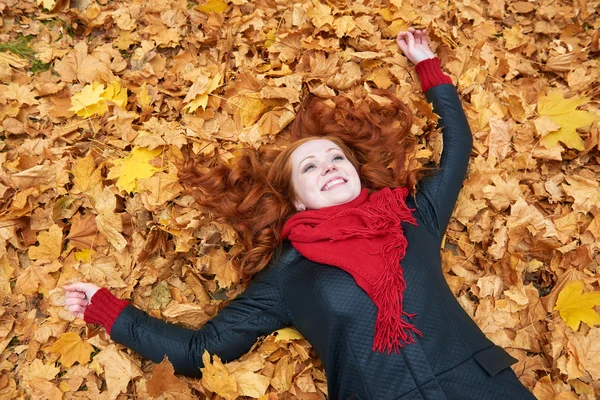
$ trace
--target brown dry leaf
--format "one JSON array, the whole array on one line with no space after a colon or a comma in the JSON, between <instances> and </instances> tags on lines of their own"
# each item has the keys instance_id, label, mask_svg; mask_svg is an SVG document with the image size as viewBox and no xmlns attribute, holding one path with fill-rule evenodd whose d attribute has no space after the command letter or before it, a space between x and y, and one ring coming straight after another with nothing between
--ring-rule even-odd
<instances>
[{"instance_id":1,"label":"brown dry leaf","mask_svg":"<svg viewBox=\"0 0 600 400\"><path fill-rule=\"evenodd\" d=\"M38 234L38 239L39 245L36 247L31 247L29 250L29 256L32 260L49 261L55 261L60 257L62 250L62 229L54 223L47 232L42 232Z\"/></svg>"},{"instance_id":2,"label":"brown dry leaf","mask_svg":"<svg viewBox=\"0 0 600 400\"><path fill-rule=\"evenodd\" d=\"M77 80L82 83L91 83L96 80L108 82L113 80L112 72L108 66L97 58L88 54L88 47L85 41L78 41L70 52L60 60L55 61L54 69L60 74L63 81L70 82Z\"/></svg>"},{"instance_id":3,"label":"brown dry leaf","mask_svg":"<svg viewBox=\"0 0 600 400\"><path fill-rule=\"evenodd\" d=\"M86 157L77 159L71 171L73 175L73 182L75 187L72 193L79 193L79 192L87 194L93 197L98 196L102 191L102 181L101 168L97 168L94 160L90 153Z\"/></svg>"},{"instance_id":4,"label":"brown dry leaf","mask_svg":"<svg viewBox=\"0 0 600 400\"><path fill-rule=\"evenodd\" d=\"M235 270L232 262L229 258L227 253L222 249L211 249L211 250L208 256L208 262L209 264L208 273L215 275L215 279L219 285L220 288L228 288L239 280L239 276Z\"/></svg>"},{"instance_id":5,"label":"brown dry leaf","mask_svg":"<svg viewBox=\"0 0 600 400\"><path fill-rule=\"evenodd\" d=\"M55 367L52 363L43 364L42 360L36 358L26 369L23 373L23 377L26 379L32 380L36 378L40 378L49 381L55 378L58 373L60 372L60 368Z\"/></svg>"},{"instance_id":6,"label":"brown dry leaf","mask_svg":"<svg viewBox=\"0 0 600 400\"><path fill-rule=\"evenodd\" d=\"M84 216L77 214L71 219L71 226L67 238L72 245L79 249L89 249L106 244L106 241L103 235L99 234L95 221L96 215L89 213Z\"/></svg>"},{"instance_id":7,"label":"brown dry leaf","mask_svg":"<svg viewBox=\"0 0 600 400\"><path fill-rule=\"evenodd\" d=\"M116 206L116 200L115 195L111 192L109 188L105 188L102 192L95 200L95 208L98 214L95 218L95 220L98 230L107 238L108 242L114 246L117 250L122 251L127 246L127 242L122 233L123 229L121 217L114 213L114 210Z\"/></svg>"},{"instance_id":8,"label":"brown dry leaf","mask_svg":"<svg viewBox=\"0 0 600 400\"><path fill-rule=\"evenodd\" d=\"M73 332L69 332L65 333L62 333L59 338L51 347L51 351L61 354L59 361L67 368L72 366L75 362L79 362L81 364L87 364L90 360L90 354L94 351L93 346L86 341L81 339L77 333Z\"/></svg>"},{"instance_id":9,"label":"brown dry leaf","mask_svg":"<svg viewBox=\"0 0 600 400\"><path fill-rule=\"evenodd\" d=\"M203 378L202 381L202 385L205 389L215 393L227 400L235 400L240 394L238 389L237 382L235 375L230 374L218 356L214 355L212 364L210 354L205 350L202 357L204 368L201 368Z\"/></svg>"},{"instance_id":10,"label":"brown dry leaf","mask_svg":"<svg viewBox=\"0 0 600 400\"><path fill-rule=\"evenodd\" d=\"M148 380L146 385L149 395L156 398L163 394L177 400L191 399L192 395L189 387L186 383L175 376L173 367L166 356L161 363L153 366L152 373L152 377Z\"/></svg>"},{"instance_id":11,"label":"brown dry leaf","mask_svg":"<svg viewBox=\"0 0 600 400\"><path fill-rule=\"evenodd\" d=\"M286 355L280 359L276 365L274 373L271 379L270 383L279 393L287 391L291 388L293 375L296 367L296 362L291 360L290 356Z\"/></svg>"},{"instance_id":12,"label":"brown dry leaf","mask_svg":"<svg viewBox=\"0 0 600 400\"><path fill-rule=\"evenodd\" d=\"M112 400L116 399L121 392L126 393L129 381L144 374L131 358L121 351L118 350L115 344L111 344L93 358L103 367L108 390L108 398Z\"/></svg>"}]
</instances>

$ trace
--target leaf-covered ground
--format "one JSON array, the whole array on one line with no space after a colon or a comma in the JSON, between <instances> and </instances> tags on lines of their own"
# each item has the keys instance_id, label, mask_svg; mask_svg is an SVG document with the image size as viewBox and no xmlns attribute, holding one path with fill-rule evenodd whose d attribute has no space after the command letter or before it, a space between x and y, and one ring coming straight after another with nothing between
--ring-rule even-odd
<instances>
[{"instance_id":1,"label":"leaf-covered ground","mask_svg":"<svg viewBox=\"0 0 600 400\"><path fill-rule=\"evenodd\" d=\"M229 260L242 249L230 227L215 222L183 192L177 174L186 153L209 163L228 161L238 147L285 143L285 127L293 118L302 98L309 92L327 98L341 93L359 100L376 88L388 89L406 101L416 116L413 133L419 137L418 161L439 159L442 141L413 69L396 48L395 34L408 26L427 27L443 66L458 87L475 138L470 169L442 249L444 274L459 302L489 337L520 361L512 367L521 380L540 399L592 399L600 397L600 318L598 314L600 227L599 68L600 0L411 0L372 1L202 0L129 0L3 0L0 4L0 287L0 397L61 399L196 398L325 399L326 380L321 363L307 342L288 329L262 340L241 360L224 365L207 354L203 380L175 376L168 360L156 365L111 342L105 332L74 319L64 308L63 284L82 279L104 286L153 315L189 327L199 327L222 307L224 295L231 297L243 290Z\"/></svg>"}]
</instances>

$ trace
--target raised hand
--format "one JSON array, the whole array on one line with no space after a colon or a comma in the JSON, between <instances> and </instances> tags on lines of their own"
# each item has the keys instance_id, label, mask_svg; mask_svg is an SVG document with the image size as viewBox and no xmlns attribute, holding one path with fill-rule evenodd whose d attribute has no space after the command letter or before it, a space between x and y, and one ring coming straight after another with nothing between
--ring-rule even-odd
<instances>
[{"instance_id":1,"label":"raised hand","mask_svg":"<svg viewBox=\"0 0 600 400\"><path fill-rule=\"evenodd\" d=\"M79 318L83 319L86 308L90 304L92 296L101 288L96 285L91 283L76 282L72 284L64 286L66 293L66 306L72 314Z\"/></svg>"},{"instance_id":2,"label":"raised hand","mask_svg":"<svg viewBox=\"0 0 600 400\"><path fill-rule=\"evenodd\" d=\"M424 60L434 58L435 54L430 50L426 30L417 30L411 27L408 31L403 31L399 32L396 41L399 47L407 58L415 65Z\"/></svg>"}]
</instances>

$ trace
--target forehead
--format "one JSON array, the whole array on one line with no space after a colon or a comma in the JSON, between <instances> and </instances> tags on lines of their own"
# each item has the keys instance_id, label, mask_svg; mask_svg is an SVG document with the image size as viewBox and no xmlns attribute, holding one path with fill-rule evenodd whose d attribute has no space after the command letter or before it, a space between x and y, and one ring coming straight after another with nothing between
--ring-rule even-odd
<instances>
[{"instance_id":1,"label":"forehead","mask_svg":"<svg viewBox=\"0 0 600 400\"><path fill-rule=\"evenodd\" d=\"M333 148L341 150L338 145L331 141L326 139L315 139L304 143L294 150L291 155L291 162L294 163L301 162L305 158L312 155L315 155L326 152L326 150Z\"/></svg>"}]
</instances>

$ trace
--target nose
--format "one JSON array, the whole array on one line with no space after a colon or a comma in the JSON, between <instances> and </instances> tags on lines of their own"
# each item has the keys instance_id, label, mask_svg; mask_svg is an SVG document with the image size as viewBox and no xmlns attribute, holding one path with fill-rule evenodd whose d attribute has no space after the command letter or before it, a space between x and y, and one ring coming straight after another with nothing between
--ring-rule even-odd
<instances>
[{"instance_id":1,"label":"nose","mask_svg":"<svg viewBox=\"0 0 600 400\"><path fill-rule=\"evenodd\" d=\"M333 171L337 171L337 168L335 164L331 163L326 163L322 171L322 175L325 175Z\"/></svg>"}]
</instances>

